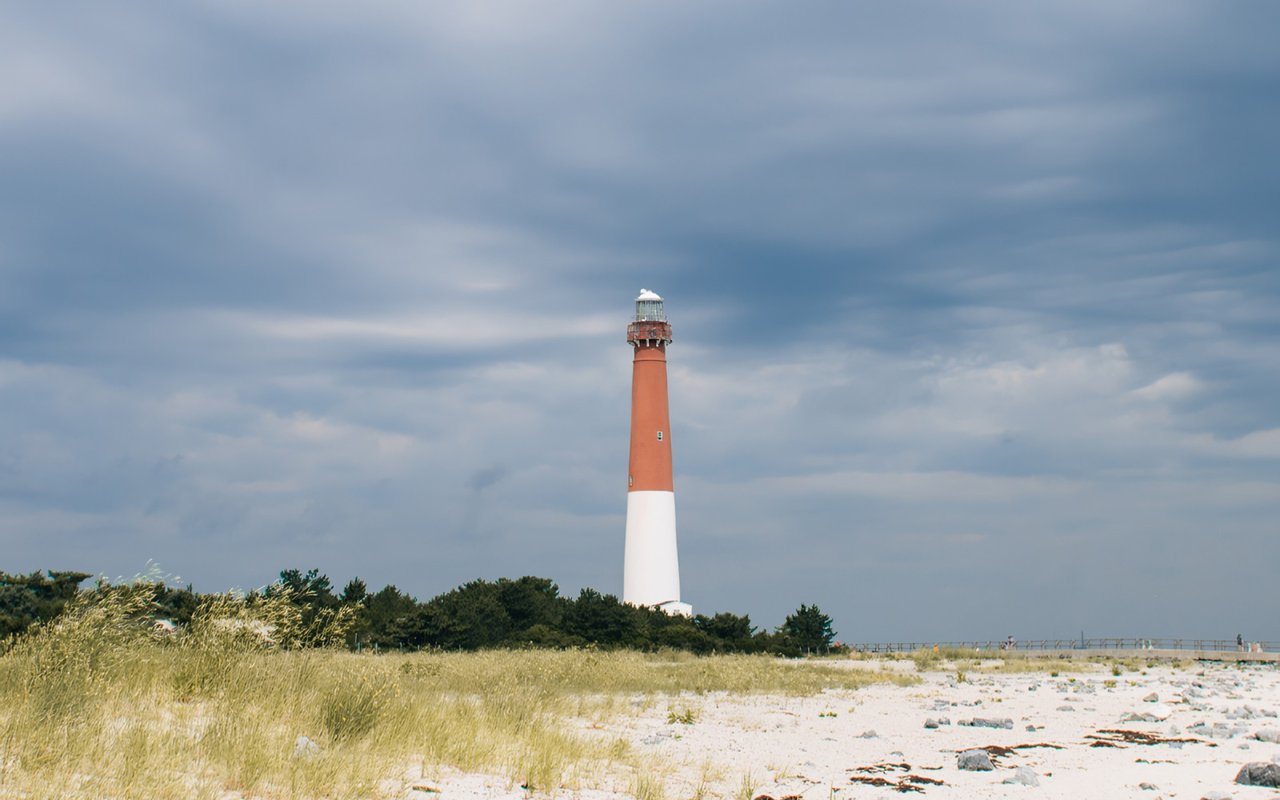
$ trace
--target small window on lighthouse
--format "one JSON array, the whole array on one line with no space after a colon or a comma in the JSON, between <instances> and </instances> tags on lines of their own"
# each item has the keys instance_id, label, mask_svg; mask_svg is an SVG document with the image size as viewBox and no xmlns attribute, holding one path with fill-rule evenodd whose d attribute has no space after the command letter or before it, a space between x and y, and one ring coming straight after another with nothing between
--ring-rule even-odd
<instances>
[{"instance_id":1,"label":"small window on lighthouse","mask_svg":"<svg viewBox=\"0 0 1280 800\"><path fill-rule=\"evenodd\" d=\"M657 439L658 441L662 441L664 437L663 431L659 430L658 432L657 430Z\"/></svg>"}]
</instances>

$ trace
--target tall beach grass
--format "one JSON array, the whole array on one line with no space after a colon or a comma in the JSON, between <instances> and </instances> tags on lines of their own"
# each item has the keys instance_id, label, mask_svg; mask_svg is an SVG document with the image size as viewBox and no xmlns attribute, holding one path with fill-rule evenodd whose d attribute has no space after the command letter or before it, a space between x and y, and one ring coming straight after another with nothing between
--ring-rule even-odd
<instances>
[{"instance_id":1,"label":"tall beach grass","mask_svg":"<svg viewBox=\"0 0 1280 800\"><path fill-rule=\"evenodd\" d=\"M341 641L342 618L303 622L287 597L217 597L200 609L188 630L177 638L158 638L137 620L148 612L149 596L145 585L99 588L52 623L7 643L0 659L0 797L137 798L171 797L358 798L400 795L413 778L441 767L496 774L539 793L554 794L565 786L630 785L638 797L660 794L661 765L642 763L624 741L592 730L592 725L629 712L658 697L707 692L811 694L830 688L855 689L874 682L911 680L890 674L851 671L820 662L796 665L768 657L541 650L371 655L310 646Z\"/></svg>"}]
</instances>

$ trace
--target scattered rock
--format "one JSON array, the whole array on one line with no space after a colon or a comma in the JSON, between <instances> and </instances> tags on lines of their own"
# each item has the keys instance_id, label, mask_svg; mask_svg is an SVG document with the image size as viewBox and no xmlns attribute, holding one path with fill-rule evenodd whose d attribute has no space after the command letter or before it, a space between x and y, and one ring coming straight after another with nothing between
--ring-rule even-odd
<instances>
[{"instance_id":1,"label":"scattered rock","mask_svg":"<svg viewBox=\"0 0 1280 800\"><path fill-rule=\"evenodd\" d=\"M1025 766L1016 768L1014 775L1001 782L1007 784L1018 784L1028 786L1040 786L1036 772Z\"/></svg>"},{"instance_id":2,"label":"scattered rock","mask_svg":"<svg viewBox=\"0 0 1280 800\"><path fill-rule=\"evenodd\" d=\"M1253 719L1263 717L1276 717L1277 715L1274 710L1258 708L1246 703L1243 707L1229 711L1226 715L1228 719Z\"/></svg>"},{"instance_id":3,"label":"scattered rock","mask_svg":"<svg viewBox=\"0 0 1280 800\"><path fill-rule=\"evenodd\" d=\"M1162 722L1168 719L1172 715L1173 710L1167 706L1161 705L1157 705L1153 707L1139 712L1130 712L1123 715L1122 721Z\"/></svg>"},{"instance_id":4,"label":"scattered rock","mask_svg":"<svg viewBox=\"0 0 1280 800\"><path fill-rule=\"evenodd\" d=\"M869 739L879 738L875 730L870 729L861 733L858 738Z\"/></svg>"},{"instance_id":5,"label":"scattered rock","mask_svg":"<svg viewBox=\"0 0 1280 800\"><path fill-rule=\"evenodd\" d=\"M300 758L311 757L317 755L321 752L321 747L315 742L305 735L301 735L296 738L293 753L293 758Z\"/></svg>"},{"instance_id":6,"label":"scattered rock","mask_svg":"<svg viewBox=\"0 0 1280 800\"><path fill-rule=\"evenodd\" d=\"M1233 800L1232 795L1224 792L1215 791L1211 791L1202 796L1201 800Z\"/></svg>"},{"instance_id":7,"label":"scattered rock","mask_svg":"<svg viewBox=\"0 0 1280 800\"><path fill-rule=\"evenodd\" d=\"M1062 712L1071 712L1075 711L1075 707L1071 705L1064 704L1059 706L1056 710Z\"/></svg>"},{"instance_id":8,"label":"scattered rock","mask_svg":"<svg viewBox=\"0 0 1280 800\"><path fill-rule=\"evenodd\" d=\"M989 755L986 750L980 749L961 751L958 755L958 760L957 765L959 769L971 771L990 771L994 769L994 766Z\"/></svg>"},{"instance_id":9,"label":"scattered rock","mask_svg":"<svg viewBox=\"0 0 1280 800\"><path fill-rule=\"evenodd\" d=\"M1159 787L1152 783L1147 782L1143 782L1139 784L1139 789L1146 791L1157 791Z\"/></svg>"},{"instance_id":10,"label":"scattered rock","mask_svg":"<svg viewBox=\"0 0 1280 800\"><path fill-rule=\"evenodd\" d=\"M962 726L1008 729L1013 729L1013 720L1009 718L992 719L976 717L970 720L961 720L958 724Z\"/></svg>"},{"instance_id":11,"label":"scattered rock","mask_svg":"<svg viewBox=\"0 0 1280 800\"><path fill-rule=\"evenodd\" d=\"M1153 692L1142 698L1143 702L1153 703L1157 703L1159 701L1159 697L1157 693Z\"/></svg>"},{"instance_id":12,"label":"scattered rock","mask_svg":"<svg viewBox=\"0 0 1280 800\"><path fill-rule=\"evenodd\" d=\"M1280 788L1280 764L1272 762L1251 762L1241 768L1235 779L1236 784Z\"/></svg>"},{"instance_id":13,"label":"scattered rock","mask_svg":"<svg viewBox=\"0 0 1280 800\"><path fill-rule=\"evenodd\" d=\"M1248 732L1248 726L1241 724L1230 726L1223 722L1215 722L1211 726L1203 722L1199 722L1187 729L1189 733L1210 738L1229 739L1241 734Z\"/></svg>"},{"instance_id":14,"label":"scattered rock","mask_svg":"<svg viewBox=\"0 0 1280 800\"><path fill-rule=\"evenodd\" d=\"M1267 728L1260 730L1253 734L1250 738L1265 742L1276 743L1280 744L1280 730Z\"/></svg>"},{"instance_id":15,"label":"scattered rock","mask_svg":"<svg viewBox=\"0 0 1280 800\"><path fill-rule=\"evenodd\" d=\"M933 718L927 718L924 724L924 729L935 729L939 728L939 724L937 720Z\"/></svg>"}]
</instances>

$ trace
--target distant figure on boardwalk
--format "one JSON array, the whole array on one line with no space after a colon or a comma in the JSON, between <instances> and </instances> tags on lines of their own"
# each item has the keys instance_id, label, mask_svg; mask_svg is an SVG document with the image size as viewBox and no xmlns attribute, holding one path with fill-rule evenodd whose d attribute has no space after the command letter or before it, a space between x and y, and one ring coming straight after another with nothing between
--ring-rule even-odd
<instances>
[{"instance_id":1,"label":"distant figure on boardwalk","mask_svg":"<svg viewBox=\"0 0 1280 800\"><path fill-rule=\"evenodd\" d=\"M1237 634L1237 648L1238 652L1244 652L1244 643L1243 639L1242 634Z\"/></svg>"}]
</instances>

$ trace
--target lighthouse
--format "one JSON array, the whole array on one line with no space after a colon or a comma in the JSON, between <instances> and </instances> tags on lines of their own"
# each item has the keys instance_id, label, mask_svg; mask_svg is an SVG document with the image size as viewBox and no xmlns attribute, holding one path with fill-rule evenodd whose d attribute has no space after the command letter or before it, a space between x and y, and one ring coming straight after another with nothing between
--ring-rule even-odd
<instances>
[{"instance_id":1,"label":"lighthouse","mask_svg":"<svg viewBox=\"0 0 1280 800\"><path fill-rule=\"evenodd\" d=\"M691 616L693 607L680 601L680 588L667 388L666 349L672 341L671 327L667 321L662 297L643 288L636 301L635 319L628 325L627 340L634 350L627 506L625 537L623 601L634 605L657 607L671 614Z\"/></svg>"}]
</instances>

